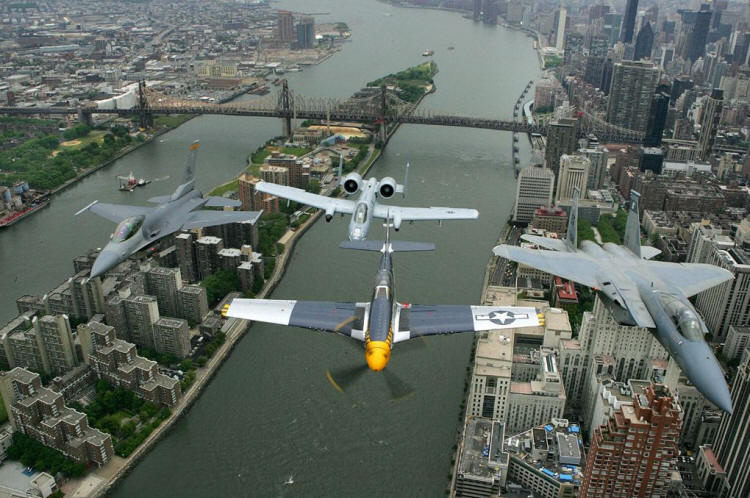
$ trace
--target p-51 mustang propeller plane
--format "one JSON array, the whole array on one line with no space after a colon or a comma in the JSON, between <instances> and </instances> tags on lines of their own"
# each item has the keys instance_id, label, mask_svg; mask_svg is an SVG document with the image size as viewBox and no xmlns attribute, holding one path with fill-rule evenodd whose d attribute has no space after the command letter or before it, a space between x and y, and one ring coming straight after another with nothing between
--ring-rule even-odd
<instances>
[{"instance_id":1,"label":"p-51 mustang propeller plane","mask_svg":"<svg viewBox=\"0 0 750 498\"><path fill-rule=\"evenodd\" d=\"M177 231L200 227L206 227L250 220L260 216L260 212L238 211L213 211L199 209L205 207L240 206L240 201L218 197L209 197L203 198L201 192L195 189L195 172L196 156L199 142L195 141L190 147L183 181L171 195L154 197L148 200L159 205L154 208L93 202L76 213L76 216L87 210L118 224L109 242L96 259L91 270L91 278L101 275L126 259L133 254L159 239Z\"/></svg>"},{"instance_id":2,"label":"p-51 mustang propeller plane","mask_svg":"<svg viewBox=\"0 0 750 498\"><path fill-rule=\"evenodd\" d=\"M382 253L374 284L374 290L370 302L332 302L254 299L235 299L222 310L223 316L293 326L338 333L364 343L366 365L348 373L358 376L368 369L378 372L384 370L389 361L395 344L412 339L431 335L525 327L534 327L544 325L544 315L531 307L484 306L459 305L417 305L395 301L393 271L391 256L392 252L434 251L434 244L402 241L391 241L388 229L385 241L346 241L341 243L341 248L378 252ZM342 389L329 373L329 378L337 389Z\"/></svg>"},{"instance_id":3,"label":"p-51 mustang propeller plane","mask_svg":"<svg viewBox=\"0 0 750 498\"><path fill-rule=\"evenodd\" d=\"M439 207L402 207L380 204L376 198L389 199L396 193L406 196L409 165L406 166L404 185L397 184L393 178L387 177L378 180L374 178L364 179L355 171L342 178L342 159L339 161L339 182L348 196L361 193L356 201L313 194L297 188L261 181L255 186L256 190L324 210L326 222L330 222L336 212L352 215L349 227L349 240L365 240L373 218L387 219L389 216L395 230L398 231L403 221L433 220L440 221L452 219L476 219L480 213L474 209Z\"/></svg>"}]
</instances>

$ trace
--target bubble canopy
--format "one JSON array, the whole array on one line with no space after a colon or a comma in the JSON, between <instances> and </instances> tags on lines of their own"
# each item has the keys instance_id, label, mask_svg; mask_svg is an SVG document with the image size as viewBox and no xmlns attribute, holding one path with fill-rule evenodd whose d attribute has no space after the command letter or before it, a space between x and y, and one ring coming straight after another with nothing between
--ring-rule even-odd
<instances>
[{"instance_id":1,"label":"bubble canopy","mask_svg":"<svg viewBox=\"0 0 750 498\"><path fill-rule=\"evenodd\" d=\"M114 232L112 241L117 242L123 242L131 238L140 228L143 224L145 217L144 215L140 215L127 218L120 222Z\"/></svg>"}]
</instances>

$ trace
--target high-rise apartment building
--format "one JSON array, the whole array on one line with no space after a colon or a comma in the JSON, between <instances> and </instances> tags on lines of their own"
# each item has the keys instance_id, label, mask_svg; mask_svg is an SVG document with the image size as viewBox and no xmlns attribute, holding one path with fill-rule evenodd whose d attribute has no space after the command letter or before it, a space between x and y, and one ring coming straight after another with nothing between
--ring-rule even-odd
<instances>
[{"instance_id":1,"label":"high-rise apartment building","mask_svg":"<svg viewBox=\"0 0 750 498\"><path fill-rule=\"evenodd\" d=\"M142 295L130 297L122 300L122 304L124 308L127 321L128 335L128 340L139 346L151 349L155 349L153 334L153 325L160 317L157 301L154 296Z\"/></svg>"},{"instance_id":2,"label":"high-rise apartment building","mask_svg":"<svg viewBox=\"0 0 750 498\"><path fill-rule=\"evenodd\" d=\"M278 13L277 23L278 39L283 42L290 42L294 39L295 33L294 34L293 16L291 11L285 10L279 10Z\"/></svg>"},{"instance_id":3,"label":"high-rise apartment building","mask_svg":"<svg viewBox=\"0 0 750 498\"><path fill-rule=\"evenodd\" d=\"M10 423L14 429L35 439L44 445L52 448L77 462L86 464L92 462L100 466L104 465L112 459L114 453L111 436L96 429L89 427L87 415L66 406L62 395L42 386L40 375L18 367L8 372L0 372L0 391Z\"/></svg>"},{"instance_id":4,"label":"high-rise apartment building","mask_svg":"<svg viewBox=\"0 0 750 498\"><path fill-rule=\"evenodd\" d=\"M179 311L178 292L183 286L180 268L173 268L153 267L146 272L145 279L146 294L155 296L158 304L159 312L165 316L174 317L180 316Z\"/></svg>"},{"instance_id":5,"label":"high-rise apartment building","mask_svg":"<svg viewBox=\"0 0 750 498\"><path fill-rule=\"evenodd\" d=\"M156 352L172 355L180 359L187 357L190 352L190 335L187 321L183 319L162 317L154 323L154 340Z\"/></svg>"},{"instance_id":6,"label":"high-rise apartment building","mask_svg":"<svg viewBox=\"0 0 750 498\"><path fill-rule=\"evenodd\" d=\"M627 0L621 27L620 40L624 43L632 43L638 6L638 0Z\"/></svg>"},{"instance_id":7,"label":"high-rise apartment building","mask_svg":"<svg viewBox=\"0 0 750 498\"><path fill-rule=\"evenodd\" d=\"M178 292L178 296L180 311L178 315L193 324L199 324L208 312L208 306L206 289L199 285L185 285Z\"/></svg>"},{"instance_id":8,"label":"high-rise apartment building","mask_svg":"<svg viewBox=\"0 0 750 498\"><path fill-rule=\"evenodd\" d=\"M723 105L723 90L714 87L710 96L706 97L702 111L701 128L700 136L698 142L698 156L700 160L704 161L708 160L712 150L719 124Z\"/></svg>"},{"instance_id":9,"label":"high-rise apartment building","mask_svg":"<svg viewBox=\"0 0 750 498\"><path fill-rule=\"evenodd\" d=\"M531 222L535 211L540 207L550 207L552 202L552 197L554 186L555 175L550 169L540 165L533 165L522 169L518 176L516 198L513 220L519 222Z\"/></svg>"},{"instance_id":10,"label":"high-rise apartment building","mask_svg":"<svg viewBox=\"0 0 750 498\"><path fill-rule=\"evenodd\" d=\"M175 242L177 253L177 257L181 275L187 282L196 282L198 279L198 268L194 245L194 237L192 233L180 233L175 236ZM243 206L243 210L248 209Z\"/></svg>"},{"instance_id":11,"label":"high-rise apartment building","mask_svg":"<svg viewBox=\"0 0 750 498\"><path fill-rule=\"evenodd\" d=\"M196 243L196 253L199 279L202 280L211 275L220 269L218 252L225 247L221 238L209 236L205 236L198 239Z\"/></svg>"},{"instance_id":12,"label":"high-rise apartment building","mask_svg":"<svg viewBox=\"0 0 750 498\"><path fill-rule=\"evenodd\" d=\"M564 154L571 154L578 148L577 133L577 120L570 118L564 118L556 121L553 121L549 124L545 152L545 163L547 167L551 169L557 178L560 164L560 157Z\"/></svg>"},{"instance_id":13,"label":"high-rise apartment building","mask_svg":"<svg viewBox=\"0 0 750 498\"><path fill-rule=\"evenodd\" d=\"M710 4L702 4L699 11L693 11L677 9L682 19L682 30L686 37L682 53L683 57L693 62L704 56L710 27L711 18L713 13L710 9Z\"/></svg>"},{"instance_id":14,"label":"high-rise apartment building","mask_svg":"<svg viewBox=\"0 0 750 498\"><path fill-rule=\"evenodd\" d=\"M565 154L561 156L559 173L556 190L556 201L564 200L572 198L576 189L579 191L581 198L585 197L586 189L588 182L588 176L591 165L590 161L587 157L580 155L571 155Z\"/></svg>"},{"instance_id":15,"label":"high-rise apartment building","mask_svg":"<svg viewBox=\"0 0 750 498\"><path fill-rule=\"evenodd\" d=\"M607 122L631 130L646 132L652 98L658 82L660 71L658 67L648 62L638 61L624 61L614 64L607 114Z\"/></svg>"},{"instance_id":16,"label":"high-rise apartment building","mask_svg":"<svg viewBox=\"0 0 750 498\"><path fill-rule=\"evenodd\" d=\"M623 405L606 424L595 428L587 460L580 497L606 496L616 498L648 498L654 496L666 496L668 480L678 454L678 440L681 424L680 410L667 386L660 384L650 384L643 394L635 396L632 405Z\"/></svg>"},{"instance_id":17,"label":"high-rise apartment building","mask_svg":"<svg viewBox=\"0 0 750 498\"><path fill-rule=\"evenodd\" d=\"M35 316L32 321L37 336L41 339L43 356L47 365L46 372L58 375L63 374L78 365L78 360L76 356L75 347L70 323L66 315L46 315L38 319Z\"/></svg>"}]
</instances>

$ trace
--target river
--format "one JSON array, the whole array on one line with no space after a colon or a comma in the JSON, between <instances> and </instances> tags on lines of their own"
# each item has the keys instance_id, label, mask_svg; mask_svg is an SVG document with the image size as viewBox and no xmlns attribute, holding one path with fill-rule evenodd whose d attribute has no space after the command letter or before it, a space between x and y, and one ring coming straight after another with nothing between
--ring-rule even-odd
<instances>
[{"instance_id":1,"label":"river","mask_svg":"<svg viewBox=\"0 0 750 498\"><path fill-rule=\"evenodd\" d=\"M253 325L190 411L116 489L113 496L442 496L448 480L472 336L464 335L429 338L424 349L396 348L388 368L408 381L415 393L405 400L391 401L383 377L370 371L342 395L326 381L325 369L364 361L361 353L339 336L274 326ZM398 8L371 0L318 0L314 10L334 14L316 17L316 22L346 21L352 29L352 41L326 63L287 75L292 89L309 96L347 96L371 79L424 61L421 52L431 48L440 71L435 80L438 91L424 100L423 107L466 115L508 117L526 83L540 74L530 39L520 32L475 24L452 12ZM406 160L412 164L407 198L392 201L408 205L436 205L479 208L478 221L404 225L396 237L403 240L435 241L437 252L394 255L397 298L416 303L476 304L479 300L484 269L497 234L510 213L515 192L510 133L410 125L399 129L371 173L401 179ZM280 120L208 116L196 118L93 175L55 198L50 207L0 234L0 315L12 318L18 294L44 292L71 274L73 257L105 242L112 225L88 213L73 219L72 213L92 200L141 204L149 197L171 192L181 173L185 150L192 140L201 138L197 185L205 191L240 171L249 152L282 129ZM378 255L344 251L336 247L346 235L348 219L336 217L332 223L318 222L299 242L285 276L273 298L360 301L369 299ZM132 171L138 176L166 179L131 193L118 193L114 176ZM283 0L276 6L298 11L309 10L309 1ZM528 142L521 139L521 158L529 158ZM373 225L369 238L382 238L382 228ZM291 474L294 485L283 484Z\"/></svg>"}]
</instances>

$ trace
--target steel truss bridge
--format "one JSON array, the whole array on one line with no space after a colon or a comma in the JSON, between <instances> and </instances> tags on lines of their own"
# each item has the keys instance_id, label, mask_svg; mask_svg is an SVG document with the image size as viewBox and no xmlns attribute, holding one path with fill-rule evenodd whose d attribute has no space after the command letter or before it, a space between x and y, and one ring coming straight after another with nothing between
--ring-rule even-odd
<instances>
[{"instance_id":1,"label":"steel truss bridge","mask_svg":"<svg viewBox=\"0 0 750 498\"><path fill-rule=\"evenodd\" d=\"M180 114L204 114L282 118L284 125L284 135L291 135L293 119L365 123L380 127L381 133L391 124L410 124L459 127L547 135L549 124L530 124L524 120L507 120L455 115L422 108L403 100L398 93L383 87L364 88L348 99L323 98L311 98L292 93L285 80L276 92L249 101L220 103L198 101L178 96L162 94L140 83L137 104L128 108L117 108L113 102L108 106L99 103L85 104L78 107L0 107L0 114L15 115L64 115L77 114L81 121L90 122L91 114L116 114L122 116L139 116L143 127L153 123L153 115ZM584 112L579 116L578 134L581 138L593 133L602 143L643 143L644 133L617 127L591 114Z\"/></svg>"}]
</instances>

